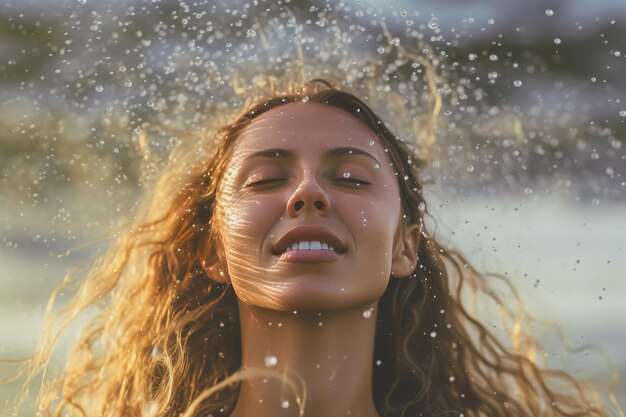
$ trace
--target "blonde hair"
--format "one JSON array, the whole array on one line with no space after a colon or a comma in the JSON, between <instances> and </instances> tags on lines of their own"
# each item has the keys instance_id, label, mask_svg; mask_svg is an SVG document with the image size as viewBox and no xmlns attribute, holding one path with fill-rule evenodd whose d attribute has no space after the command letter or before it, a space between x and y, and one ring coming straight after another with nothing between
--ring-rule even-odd
<instances>
[{"instance_id":1,"label":"blonde hair","mask_svg":"<svg viewBox=\"0 0 626 417\"><path fill-rule=\"evenodd\" d=\"M105 255L95 262L74 298L59 312L53 315L40 346L25 369L31 379L47 366L60 334L90 307L100 309L70 350L70 359L60 373L48 379L45 370L38 400L41 416L180 416L228 416L237 399L239 379L280 376L266 370L241 371L241 345L236 296L230 286L219 284L205 274L198 248L201 241L207 241L213 257L220 238L215 208L220 183L239 132L261 114L285 103L305 100L326 104L348 112L371 128L383 143L397 171L406 224L423 223L427 210L418 176L426 163L409 143L397 140L378 116L360 99L321 80L315 80L282 93L275 91L249 106L220 131L214 128L189 134L171 154L163 172L130 225ZM374 403L382 416L454 414L468 416L608 416L581 384L565 372L540 368L528 355L538 345L533 337L516 327L514 347L508 348L468 311L463 300L466 289L493 296L489 283L456 251L445 249L424 227L417 254L420 259L411 279L392 280L380 301L375 344L373 382ZM304 408L302 383L287 375L302 412ZM504 314L516 316L502 304Z\"/></svg>"}]
</instances>

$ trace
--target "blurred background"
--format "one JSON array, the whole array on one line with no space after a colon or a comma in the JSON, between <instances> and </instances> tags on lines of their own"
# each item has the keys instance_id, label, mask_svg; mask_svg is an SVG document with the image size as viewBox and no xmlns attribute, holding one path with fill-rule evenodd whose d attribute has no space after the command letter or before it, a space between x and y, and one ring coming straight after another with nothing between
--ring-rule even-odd
<instances>
[{"instance_id":1,"label":"blurred background","mask_svg":"<svg viewBox=\"0 0 626 417\"><path fill-rule=\"evenodd\" d=\"M217 109L239 106L243 91L265 74L280 77L299 65L308 78L339 76L350 85L368 82L381 94L366 99L376 111L387 93L399 95L410 113L395 117L398 127L423 113L431 94L426 86L426 68L432 68L443 107L436 139L422 150L430 159L423 176L433 221L430 226L442 240L461 250L480 271L504 274L516 286L527 309L540 320L557 322L572 349L595 343L601 350L585 348L570 354L558 348L558 330L539 330L547 362L597 383L606 392L611 381L611 370L600 350L606 351L622 381L616 391L623 407L626 400L626 228L626 3L621 0L530 0L316 1L292 1L48 0L3 0L0 4L0 359L21 358L34 351L48 297L69 270L84 264L107 247L108 240L93 242L108 234L124 218L130 218L148 183L158 171L158 163L148 170L141 149L148 146L152 155L163 156L181 139L171 131L196 129ZM0 385L0 415L12 413L5 400L13 397L16 384ZM151 135L147 144L138 143L138 134L156 125L169 127L169 132ZM496 328L499 319L483 312ZM11 371L2 366L0 376Z\"/></svg>"}]
</instances>

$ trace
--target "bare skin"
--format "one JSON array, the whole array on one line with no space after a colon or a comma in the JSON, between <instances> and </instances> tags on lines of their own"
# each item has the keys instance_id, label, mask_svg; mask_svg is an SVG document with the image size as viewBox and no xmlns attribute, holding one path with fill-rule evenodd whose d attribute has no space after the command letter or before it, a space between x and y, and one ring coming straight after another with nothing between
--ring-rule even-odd
<instances>
[{"instance_id":1,"label":"bare skin","mask_svg":"<svg viewBox=\"0 0 626 417\"><path fill-rule=\"evenodd\" d=\"M232 168L224 179L221 197L223 248L216 263L205 266L209 276L218 281L232 284L239 302L242 342L242 368L261 368L294 372L306 383L307 395L304 417L378 417L372 394L372 377L377 305L391 278L403 279L410 275L417 262L415 250L419 242L419 226L402 226L398 184L394 171L380 141L368 127L349 114L333 107L315 103L291 103L269 111L253 121L239 137L231 163ZM284 382L274 379L255 378L242 381L239 399L230 417L268 416L297 417L299 411L293 394ZM330 251L329 259L314 261L287 260L276 248L281 237L301 225L316 225L332 232L345 248L341 253ZM356 151L338 155L331 150L356 148ZM269 150L269 156L255 157L250 155ZM364 180L356 186L354 179Z\"/></svg>"},{"instance_id":2,"label":"bare skin","mask_svg":"<svg viewBox=\"0 0 626 417\"><path fill-rule=\"evenodd\" d=\"M378 417L372 397L372 369L375 327L375 310L369 319L364 319L363 312L370 310L362 308L336 312L332 314L287 314L240 303L244 367L264 367L266 358L280 358L274 368L280 370L287 368L294 370L306 381L307 397L305 416L318 417L324 416L333 417L347 416ZM232 417L257 416L298 416L298 409L294 395L278 380L269 379L266 384L260 379L243 382L239 399ZM287 408L283 407L285 399L289 404Z\"/></svg>"}]
</instances>

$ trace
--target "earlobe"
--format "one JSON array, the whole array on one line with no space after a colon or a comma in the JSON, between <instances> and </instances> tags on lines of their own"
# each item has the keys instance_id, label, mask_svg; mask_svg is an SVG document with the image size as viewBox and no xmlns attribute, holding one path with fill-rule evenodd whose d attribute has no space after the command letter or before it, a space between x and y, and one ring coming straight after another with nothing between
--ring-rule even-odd
<instances>
[{"instance_id":1,"label":"earlobe","mask_svg":"<svg viewBox=\"0 0 626 417\"><path fill-rule=\"evenodd\" d=\"M402 229L400 234L400 238L397 241L393 253L391 269L391 278L406 278L416 269L418 259L417 254L419 246L421 231L421 224L414 224Z\"/></svg>"},{"instance_id":2,"label":"earlobe","mask_svg":"<svg viewBox=\"0 0 626 417\"><path fill-rule=\"evenodd\" d=\"M230 279L224 257L221 252L219 245L215 244L210 247L207 241L203 241L200 245L199 249L200 253L201 265L208 277L214 281L224 284L230 284Z\"/></svg>"},{"instance_id":3,"label":"earlobe","mask_svg":"<svg viewBox=\"0 0 626 417\"><path fill-rule=\"evenodd\" d=\"M230 284L230 279L226 270L219 265L219 263L215 263L211 265L203 268L209 277L211 279L219 283L226 284Z\"/></svg>"}]
</instances>

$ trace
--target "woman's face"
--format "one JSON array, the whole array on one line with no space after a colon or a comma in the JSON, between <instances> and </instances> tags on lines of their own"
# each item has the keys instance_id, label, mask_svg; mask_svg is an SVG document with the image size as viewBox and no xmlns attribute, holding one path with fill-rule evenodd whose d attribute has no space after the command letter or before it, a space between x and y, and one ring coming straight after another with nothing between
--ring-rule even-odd
<instances>
[{"instance_id":1,"label":"woman's face","mask_svg":"<svg viewBox=\"0 0 626 417\"><path fill-rule=\"evenodd\" d=\"M394 263L394 243L401 216L399 189L391 161L374 132L348 113L331 106L315 103L290 103L271 110L258 117L242 131L235 145L229 167L220 188L218 208L226 270L239 300L255 306L281 310L317 311L342 309L367 305L380 299L387 286Z\"/></svg>"}]
</instances>

